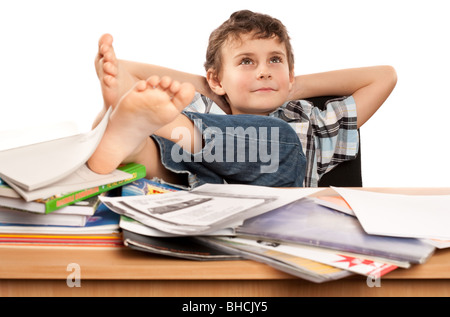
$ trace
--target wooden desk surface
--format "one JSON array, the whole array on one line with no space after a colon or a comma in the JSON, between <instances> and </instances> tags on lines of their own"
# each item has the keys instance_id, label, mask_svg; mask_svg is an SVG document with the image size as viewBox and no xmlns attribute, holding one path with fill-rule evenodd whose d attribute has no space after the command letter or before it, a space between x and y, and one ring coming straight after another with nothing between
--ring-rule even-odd
<instances>
[{"instance_id":1,"label":"wooden desk surface","mask_svg":"<svg viewBox=\"0 0 450 317\"><path fill-rule=\"evenodd\" d=\"M425 264L415 265L408 269L398 269L382 277L379 285L370 285L364 276L354 276L340 280L318 284L306 281L253 261L193 261L155 255L143 252L135 251L125 247L106 248L48 247L12 247L2 246L0 250L0 296L194 296L376 296L450 296L450 249L438 250ZM450 194L450 188L429 189L370 189L387 192L421 194ZM70 263L76 263L80 267L81 287L68 287L67 280L73 270L67 268Z\"/></svg>"}]
</instances>

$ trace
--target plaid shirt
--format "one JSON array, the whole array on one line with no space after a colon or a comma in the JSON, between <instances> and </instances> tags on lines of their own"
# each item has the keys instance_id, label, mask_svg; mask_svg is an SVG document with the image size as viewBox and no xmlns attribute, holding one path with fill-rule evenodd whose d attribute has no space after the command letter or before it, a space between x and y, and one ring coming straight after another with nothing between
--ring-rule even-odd
<instances>
[{"instance_id":1,"label":"plaid shirt","mask_svg":"<svg viewBox=\"0 0 450 317\"><path fill-rule=\"evenodd\" d=\"M350 97L340 98L330 100L323 111L316 107L310 102L305 100L289 101L268 115L270 116L277 117L289 123L296 132L302 145L307 160L306 174L304 182L304 187L317 187L321 177L342 162L356 158L359 146L359 139L357 127L357 117L355 101L351 95ZM205 113L226 114L213 101L206 97L196 93L193 102L184 110L189 111Z\"/></svg>"}]
</instances>

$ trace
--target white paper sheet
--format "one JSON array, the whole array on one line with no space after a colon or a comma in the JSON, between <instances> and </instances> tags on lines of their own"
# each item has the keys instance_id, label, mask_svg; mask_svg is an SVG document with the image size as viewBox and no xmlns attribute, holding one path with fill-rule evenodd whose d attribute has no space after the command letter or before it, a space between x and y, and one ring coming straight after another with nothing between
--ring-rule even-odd
<instances>
[{"instance_id":1,"label":"white paper sheet","mask_svg":"<svg viewBox=\"0 0 450 317\"><path fill-rule=\"evenodd\" d=\"M373 192L344 188L336 188L332 188L343 197L351 207L365 231L369 234L400 237L440 239L450 239L450 195L410 195L392 194Z\"/></svg>"},{"instance_id":2,"label":"white paper sheet","mask_svg":"<svg viewBox=\"0 0 450 317\"><path fill-rule=\"evenodd\" d=\"M30 191L41 188L60 180L74 172L86 162L95 150L101 139L106 128L111 109L109 109L100 124L93 130L86 133L53 140L12 149L0 152L0 176L5 181L9 183L13 182L25 190Z\"/></svg>"}]
</instances>

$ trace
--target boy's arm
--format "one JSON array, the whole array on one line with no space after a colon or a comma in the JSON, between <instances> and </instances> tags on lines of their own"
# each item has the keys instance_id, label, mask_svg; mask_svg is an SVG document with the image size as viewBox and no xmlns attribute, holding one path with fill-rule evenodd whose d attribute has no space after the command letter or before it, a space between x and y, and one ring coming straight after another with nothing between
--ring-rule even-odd
<instances>
[{"instance_id":1,"label":"boy's arm","mask_svg":"<svg viewBox=\"0 0 450 317\"><path fill-rule=\"evenodd\" d=\"M296 100L319 96L347 96L352 95L355 100L357 109L357 125L359 129L378 109L388 97L396 85L397 77L395 70L390 66L375 66L371 67L355 68L305 75L296 76L293 88L289 97L290 100Z\"/></svg>"},{"instance_id":2,"label":"boy's arm","mask_svg":"<svg viewBox=\"0 0 450 317\"><path fill-rule=\"evenodd\" d=\"M156 65L123 60L119 60L120 67L122 67L137 80L145 80L151 76L156 75L160 77L167 76L171 77L171 78L180 82L188 82L194 85L197 92L211 99L223 109L226 113L230 113L230 108L224 97L216 94L211 90L207 81L206 77L172 69Z\"/></svg>"}]
</instances>

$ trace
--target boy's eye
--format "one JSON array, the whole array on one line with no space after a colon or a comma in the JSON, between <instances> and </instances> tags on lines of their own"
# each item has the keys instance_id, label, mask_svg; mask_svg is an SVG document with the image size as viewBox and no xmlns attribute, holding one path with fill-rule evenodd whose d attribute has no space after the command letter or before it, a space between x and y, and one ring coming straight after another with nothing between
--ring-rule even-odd
<instances>
[{"instance_id":1,"label":"boy's eye","mask_svg":"<svg viewBox=\"0 0 450 317\"><path fill-rule=\"evenodd\" d=\"M281 63L282 61L281 57L275 56L276 57L272 57L270 60L270 63Z\"/></svg>"},{"instance_id":2,"label":"boy's eye","mask_svg":"<svg viewBox=\"0 0 450 317\"><path fill-rule=\"evenodd\" d=\"M248 58L243 58L240 63L242 65L249 65L253 64L252 60Z\"/></svg>"}]
</instances>

